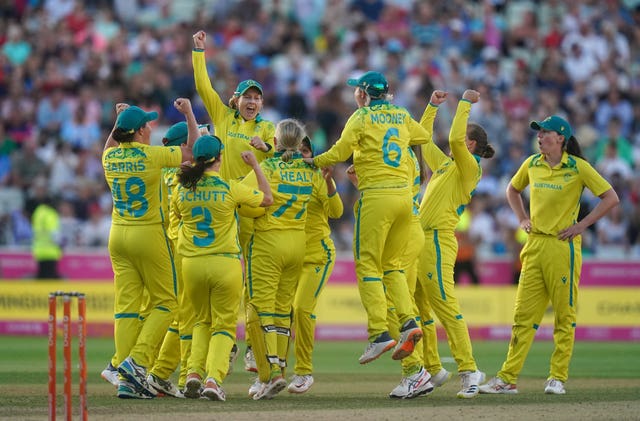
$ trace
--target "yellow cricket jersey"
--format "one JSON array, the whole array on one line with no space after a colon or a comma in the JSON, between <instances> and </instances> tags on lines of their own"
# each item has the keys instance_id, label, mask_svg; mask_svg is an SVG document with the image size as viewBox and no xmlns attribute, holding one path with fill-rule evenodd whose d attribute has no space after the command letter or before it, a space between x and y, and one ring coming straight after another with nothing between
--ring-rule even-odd
<instances>
[{"instance_id":1,"label":"yellow cricket jersey","mask_svg":"<svg viewBox=\"0 0 640 421\"><path fill-rule=\"evenodd\" d=\"M192 57L196 90L202 99L214 126L215 133L221 140L224 145L224 158L221 165L220 173L223 178L230 180L240 180L251 171L250 167L243 162L240 156L241 152L249 150L254 152L259 162L274 155L274 141L275 127L272 122L264 120L258 115L254 120L246 121L241 117L238 111L224 104L212 86L207 71L204 52L193 50ZM252 147L249 143L254 136L258 136L266 143L271 144L271 149L266 153Z\"/></svg>"},{"instance_id":2,"label":"yellow cricket jersey","mask_svg":"<svg viewBox=\"0 0 640 421\"><path fill-rule=\"evenodd\" d=\"M296 153L292 159L287 162L282 161L280 157L281 153L276 153L274 157L267 159L260 164L262 170L270 185L274 201L272 205L266 208L265 214L255 219L254 226L255 231L294 229L304 230L307 216L307 207L313 192L322 188L321 183L325 183L319 172L311 166L303 162L301 154ZM242 183L256 189L258 185L255 172L251 171Z\"/></svg>"},{"instance_id":3,"label":"yellow cricket jersey","mask_svg":"<svg viewBox=\"0 0 640 421\"><path fill-rule=\"evenodd\" d=\"M585 186L596 196L600 196L612 187L586 160L564 152L560 163L552 169L541 154L535 154L526 159L511 180L511 184L516 190L521 191L529 185L530 189L530 217L532 225L532 233L557 236L560 231L574 224L577 220L580 204L580 199Z\"/></svg>"},{"instance_id":4,"label":"yellow cricket jersey","mask_svg":"<svg viewBox=\"0 0 640 421\"><path fill-rule=\"evenodd\" d=\"M447 156L437 146L430 144L422 146L423 159L432 171L432 176L427 185L420 207L420 218L423 229L454 230L465 207L469 202L473 191L477 185L482 175L482 170L479 164L479 158L470 153L465 143L468 118L472 103L466 100L460 100L449 133L449 141L452 157ZM432 127L433 121L437 108L429 103L421 120L421 125Z\"/></svg>"},{"instance_id":5,"label":"yellow cricket jersey","mask_svg":"<svg viewBox=\"0 0 640 421\"><path fill-rule=\"evenodd\" d=\"M306 238L307 244L314 244L329 236L331 232L330 227L328 222L328 218L336 219L341 217L343 212L343 203L337 191L332 195L329 195L326 182L322 177L320 172L319 177L323 180L320 184L318 189L313 191L312 196L307 207L307 216L305 228Z\"/></svg>"},{"instance_id":6,"label":"yellow cricket jersey","mask_svg":"<svg viewBox=\"0 0 640 421\"><path fill-rule=\"evenodd\" d=\"M102 161L106 179L112 193L113 202L112 225L132 225L164 223L165 216L162 206L166 199L162 195L162 168L180 166L182 155L180 147L151 146L135 142L122 142L119 146L106 149L103 154Z\"/></svg>"},{"instance_id":7,"label":"yellow cricket jersey","mask_svg":"<svg viewBox=\"0 0 640 421\"><path fill-rule=\"evenodd\" d=\"M343 130L340 139L326 152L315 157L314 164L319 167L326 167L346 160L353 154L353 161L358 180L358 189L408 187L411 183L406 167L410 164L410 157L407 151L409 145L422 144L431 142L431 134L413 119L405 108L393 105L383 100L372 100L369 106L360 108L350 117Z\"/></svg>"},{"instance_id":8,"label":"yellow cricket jersey","mask_svg":"<svg viewBox=\"0 0 640 421\"><path fill-rule=\"evenodd\" d=\"M262 203L264 195L261 191L250 188L233 180L225 181L217 171L206 171L198 183L195 191L178 184L172 194L171 210L180 220L178 234L178 252L181 256L188 257L216 254L226 254L232 256L239 256L240 248L237 235L238 231L236 210L239 204L244 204L256 207Z\"/></svg>"},{"instance_id":9,"label":"yellow cricket jersey","mask_svg":"<svg viewBox=\"0 0 640 421\"><path fill-rule=\"evenodd\" d=\"M177 174L180 168L175 167L171 168L163 168L162 173L163 177L165 194L167 201L166 213L168 216L168 224L167 235L170 240L177 240L179 219L175 213L169 212L169 206L171 202L172 193L179 184Z\"/></svg>"}]
</instances>

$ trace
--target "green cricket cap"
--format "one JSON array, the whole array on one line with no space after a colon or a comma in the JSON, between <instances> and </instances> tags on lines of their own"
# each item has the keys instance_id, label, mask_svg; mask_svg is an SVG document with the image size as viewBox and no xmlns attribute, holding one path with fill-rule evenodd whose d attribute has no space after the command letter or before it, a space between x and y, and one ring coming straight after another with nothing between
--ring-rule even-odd
<instances>
[{"instance_id":1,"label":"green cricket cap","mask_svg":"<svg viewBox=\"0 0 640 421\"><path fill-rule=\"evenodd\" d=\"M187 142L188 136L188 127L186 121L181 121L171 126L167 131L162 141L165 146L179 146Z\"/></svg>"},{"instance_id":2,"label":"green cricket cap","mask_svg":"<svg viewBox=\"0 0 640 421\"><path fill-rule=\"evenodd\" d=\"M263 92L263 91L262 87L260 83L254 80L250 79L243 81L239 83L234 93L234 96L240 96L244 94L248 89L253 88L257 89L260 93L262 96Z\"/></svg>"},{"instance_id":3,"label":"green cricket cap","mask_svg":"<svg viewBox=\"0 0 640 421\"><path fill-rule=\"evenodd\" d=\"M213 135L205 135L198 138L194 144L192 151L193 156L195 160L203 158L207 161L218 158L224 146L218 137Z\"/></svg>"},{"instance_id":4,"label":"green cricket cap","mask_svg":"<svg viewBox=\"0 0 640 421\"><path fill-rule=\"evenodd\" d=\"M116 127L122 129L129 131L130 130L136 131L142 127L148 122L158 118L158 113L154 111L150 112L147 112L136 106L131 106L119 113L116 122Z\"/></svg>"},{"instance_id":5,"label":"green cricket cap","mask_svg":"<svg viewBox=\"0 0 640 421\"><path fill-rule=\"evenodd\" d=\"M559 116L553 115L539 122L537 121L532 121L529 126L534 130L538 131L542 129L550 131L554 131L563 136L567 140L572 137L573 133L571 127L567 121Z\"/></svg>"},{"instance_id":6,"label":"green cricket cap","mask_svg":"<svg viewBox=\"0 0 640 421\"><path fill-rule=\"evenodd\" d=\"M361 88L369 95L373 97L379 96L388 92L388 83L385 77L382 73L374 71L370 71L363 74L361 77L357 78L348 79L347 85Z\"/></svg>"}]
</instances>

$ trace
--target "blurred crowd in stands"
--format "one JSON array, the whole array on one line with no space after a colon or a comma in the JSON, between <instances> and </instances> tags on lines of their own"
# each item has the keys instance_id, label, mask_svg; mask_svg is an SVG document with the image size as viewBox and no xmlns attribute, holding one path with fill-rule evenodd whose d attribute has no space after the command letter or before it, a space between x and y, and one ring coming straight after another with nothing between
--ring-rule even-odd
<instances>
[{"instance_id":1,"label":"blurred crowd in stands","mask_svg":"<svg viewBox=\"0 0 640 421\"><path fill-rule=\"evenodd\" d=\"M115 117L115 103L125 102L161 113L154 130L154 144L181 115L171 106L175 97L191 98L199 123L210 123L194 86L191 60L192 34L200 28L208 32L207 59L212 84L226 102L238 82L251 77L264 86L264 117L275 122L287 116L303 120L318 152L336 142L346 119L356 107L346 79L376 69L388 77L395 104L406 107L418 120L434 88L451 93L437 116L435 139L445 149L455 105L467 87L481 92L481 101L473 109L470 119L484 126L497 153L493 159L483 160L484 174L462 229L476 246L479 256L513 254L521 243L516 220L505 201L505 186L525 157L537 151L535 134L527 124L551 114L563 115L570 122L587 158L614 185L622 204L587 232L583 241L585 255L609 257L640 257L640 0L554 0L540 1L478 0L231 0L221 1L189 0L12 0L0 2L0 247L28 247L32 237L30 214L44 197L54 197L62 221L61 242L65 248L106 247L110 223L111 197L103 177L100 154ZM332 223L337 247L346 254L351 248L353 213L345 211L343 219ZM334 174L347 210L358 196L340 165ZM582 210L590 208L594 198L584 195Z\"/></svg>"}]
</instances>

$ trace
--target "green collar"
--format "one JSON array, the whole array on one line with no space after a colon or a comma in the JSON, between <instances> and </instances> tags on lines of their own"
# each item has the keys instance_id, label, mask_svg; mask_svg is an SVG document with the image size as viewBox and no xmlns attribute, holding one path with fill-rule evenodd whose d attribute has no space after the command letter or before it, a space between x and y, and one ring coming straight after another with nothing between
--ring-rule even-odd
<instances>
[{"instance_id":1,"label":"green collar","mask_svg":"<svg viewBox=\"0 0 640 421\"><path fill-rule=\"evenodd\" d=\"M281 157L283 155L284 151L278 151L274 153L274 157L277 158ZM292 158L301 158L303 157L301 153L299 152L294 152Z\"/></svg>"}]
</instances>

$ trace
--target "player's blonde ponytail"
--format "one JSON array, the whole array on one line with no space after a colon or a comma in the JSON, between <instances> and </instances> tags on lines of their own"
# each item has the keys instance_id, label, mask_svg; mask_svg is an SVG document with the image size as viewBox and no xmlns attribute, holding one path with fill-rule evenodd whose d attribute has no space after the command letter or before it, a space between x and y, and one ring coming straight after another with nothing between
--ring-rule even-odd
<instances>
[{"instance_id":1,"label":"player's blonde ponytail","mask_svg":"<svg viewBox=\"0 0 640 421\"><path fill-rule=\"evenodd\" d=\"M280 121L276 127L275 134L277 150L282 153L281 160L287 163L298 150L302 142L302 140L306 135L304 127L298 120L292 119L285 119Z\"/></svg>"}]
</instances>

